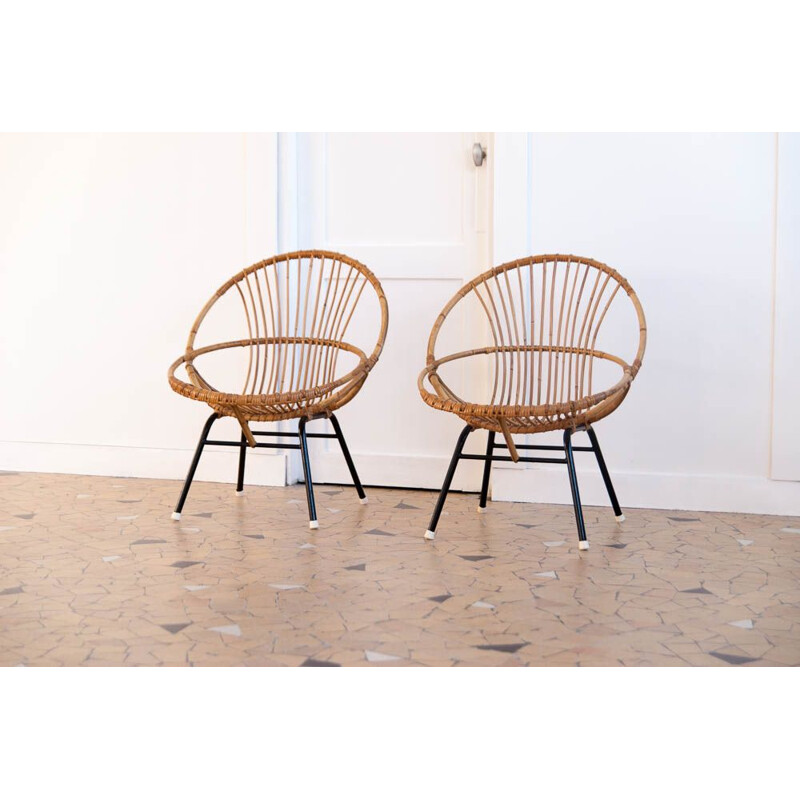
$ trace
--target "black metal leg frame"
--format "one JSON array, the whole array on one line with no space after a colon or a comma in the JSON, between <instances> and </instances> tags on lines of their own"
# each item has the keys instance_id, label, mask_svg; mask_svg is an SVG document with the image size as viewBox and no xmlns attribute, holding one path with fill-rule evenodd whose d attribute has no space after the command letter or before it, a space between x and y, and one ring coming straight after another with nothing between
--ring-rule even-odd
<instances>
[{"instance_id":1,"label":"black metal leg frame","mask_svg":"<svg viewBox=\"0 0 800 800\"><path fill-rule=\"evenodd\" d=\"M520 456L519 461L527 463L555 463L567 465L579 541L579 549L584 550L589 548L583 515L574 460L574 452L593 452L595 456L609 496L617 521L622 522L625 518L620 508L612 482L595 431L590 427L580 426L572 430L564 430L563 445L515 445L518 451L554 451L562 453L564 457L556 458L552 457ZM430 540L434 539L437 525L459 461L463 459L484 461L484 469L478 511L482 512L486 508L491 467L492 462L502 461L508 462L514 460L508 455L496 455L494 451L498 449L508 449L505 443L495 443L495 432L489 432L485 455L463 453L464 446L469 435L474 429L468 424L462 431L459 437L425 537ZM590 446L572 446L572 434L582 430L589 434Z\"/></svg>"},{"instance_id":2,"label":"black metal leg frame","mask_svg":"<svg viewBox=\"0 0 800 800\"><path fill-rule=\"evenodd\" d=\"M314 530L319 527L317 519L307 441L309 438L336 439L340 446L361 503L366 505L367 499L339 423L335 415L329 417L335 433L306 433L306 424L313 419L326 417L300 418L297 432L284 431L274 432L252 430L254 437L293 438L299 439L299 443L289 443L281 441L256 442L255 447L286 450L291 449L300 450L304 474L310 526ZM220 416L215 412L209 417L204 426L178 502L171 518L180 520L182 511L205 445L238 447L239 455L236 494L243 496L247 443L243 433L240 441L214 440L208 438L213 424Z\"/></svg>"}]
</instances>

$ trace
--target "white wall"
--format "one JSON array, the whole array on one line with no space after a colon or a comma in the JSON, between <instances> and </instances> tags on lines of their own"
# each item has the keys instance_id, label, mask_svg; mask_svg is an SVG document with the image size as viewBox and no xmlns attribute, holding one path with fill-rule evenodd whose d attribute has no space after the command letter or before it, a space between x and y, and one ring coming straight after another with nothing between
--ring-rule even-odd
<instances>
[{"instance_id":1,"label":"white wall","mask_svg":"<svg viewBox=\"0 0 800 800\"><path fill-rule=\"evenodd\" d=\"M775 135L536 134L495 137L495 259L498 263L528 253L575 253L609 263L630 280L644 307L648 325L648 345L641 371L621 408L596 426L623 505L800 514L800 483L769 481L772 401L772 346L776 165ZM493 499L569 502L569 488L562 468L513 469L498 469ZM581 486L585 502L607 504L594 464L587 462ZM788 169L783 181L800 187L800 173ZM797 417L784 421L797 442ZM796 138L788 147L799 148Z\"/></svg>"},{"instance_id":2,"label":"white wall","mask_svg":"<svg viewBox=\"0 0 800 800\"><path fill-rule=\"evenodd\" d=\"M622 408L596 426L624 505L750 511L800 514L800 434L796 412L797 319L798 242L797 199L800 194L800 138L771 135L504 135L496 135L489 153L495 160L494 263L531 253L557 251L588 255L615 266L633 283L648 316L649 342L642 370ZM1 135L0 142L0 468L182 478L207 408L172 393L166 381L167 366L181 351L195 314L217 286L242 266L295 244L303 208L278 216L279 186L294 181L295 153L280 152L276 135ZM569 502L564 470L501 468L495 470L493 498ZM248 470L248 482L284 483L285 458L259 452ZM235 453L225 452L203 459L199 478L233 480ZM606 503L594 465L587 463L581 486L586 503ZM226 419L219 428L236 434L235 425ZM773 313L776 320L773 372Z\"/></svg>"},{"instance_id":3,"label":"white wall","mask_svg":"<svg viewBox=\"0 0 800 800\"><path fill-rule=\"evenodd\" d=\"M165 378L169 364L181 353L194 317L216 288L242 267L276 251L277 230L276 183L278 175L275 135L210 134L60 135L0 135L0 397L0 469L182 478L208 408L172 393ZM247 470L249 482L284 483L285 457L258 453ZM224 452L202 459L199 479L234 480L235 452ZM235 425L226 419L217 428L236 434Z\"/></svg>"}]
</instances>

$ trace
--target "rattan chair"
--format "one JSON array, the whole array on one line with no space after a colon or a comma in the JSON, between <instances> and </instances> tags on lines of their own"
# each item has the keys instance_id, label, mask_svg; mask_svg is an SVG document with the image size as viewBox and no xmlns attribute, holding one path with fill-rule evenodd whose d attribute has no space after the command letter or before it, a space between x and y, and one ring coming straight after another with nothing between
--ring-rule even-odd
<instances>
[{"instance_id":1,"label":"rattan chair","mask_svg":"<svg viewBox=\"0 0 800 800\"><path fill-rule=\"evenodd\" d=\"M459 437L425 538L433 539L444 502L460 459L485 461L478 512L485 510L493 460L567 464L581 551L588 548L573 453L580 450L594 453L618 522L624 519L592 424L614 411L626 396L640 368L646 344L646 324L641 304L627 281L609 266L591 259L568 255L540 255L517 260L489 270L463 286L438 316L428 341L427 364L417 380L422 399L433 408L454 413L467 423ZM486 321L492 344L437 358L435 351L441 328L454 308L470 300L473 305L472 328L479 317ZM462 399L444 380L441 368L451 363L478 370L481 358L488 369L490 398L482 405ZM631 363L598 348L598 335L612 308L618 308L625 297L631 302L621 312L628 317L628 339L632 352L638 327L638 345ZM563 445L514 444L513 435L563 430ZM478 428L489 431L485 456L462 453L468 434ZM573 447L571 436L581 429L589 435L590 447ZM520 457L519 451L560 451L562 457ZM614 373L598 391L595 387L598 372L608 373L611 366ZM496 433L503 435L505 444L495 444ZM495 455L497 449L508 449L508 455Z\"/></svg>"},{"instance_id":2,"label":"rattan chair","mask_svg":"<svg viewBox=\"0 0 800 800\"><path fill-rule=\"evenodd\" d=\"M388 306L380 283L365 265L341 254L314 250L282 254L248 267L226 282L205 305L192 327L184 354L170 366L168 376L171 389L185 397L207 403L213 410L202 431L173 519L179 519L205 444L239 447L237 495L243 495L246 446L279 449L299 449L301 453L311 529L318 528L307 442L308 438L337 439L362 504L368 502L334 412L356 396L381 354L388 326ZM373 329L377 329L377 341L369 354L344 338L360 300L363 308L367 285L375 295ZM213 353L238 361L240 393L221 391L211 384L207 368L202 374L197 363ZM194 342L210 311L227 303L227 322L234 320L240 338L199 347ZM220 441L207 438L214 422L224 416L237 418L242 430L241 441ZM252 431L251 422L276 422L298 418L298 431ZM335 433L306 433L306 423L317 418L329 418ZM175 372L183 364L189 381L178 379ZM300 442L291 444L278 441L283 437L296 437ZM257 442L255 436L274 437L272 441ZM346 362L357 362L348 369Z\"/></svg>"}]
</instances>

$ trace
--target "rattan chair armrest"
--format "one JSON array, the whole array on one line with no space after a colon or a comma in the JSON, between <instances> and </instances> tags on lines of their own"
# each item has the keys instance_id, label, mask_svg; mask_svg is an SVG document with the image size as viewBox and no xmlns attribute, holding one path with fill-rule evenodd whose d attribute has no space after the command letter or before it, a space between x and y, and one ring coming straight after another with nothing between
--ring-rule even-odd
<instances>
[{"instance_id":1,"label":"rattan chair armrest","mask_svg":"<svg viewBox=\"0 0 800 800\"><path fill-rule=\"evenodd\" d=\"M347 390L363 381L377 360L376 356L367 357L363 352L352 346L345 348L359 355L359 362L356 367L342 377L324 384L299 391L273 394L238 394L221 392L200 387L183 381L174 374L182 364L186 364L187 373L190 369L199 376L191 363L195 357L202 354L232 347L249 345L250 340L238 340L189 351L173 362L168 371L168 380L174 391L187 397L211 404L236 406L243 405L268 405L276 401L286 403L304 402L329 395L336 390Z\"/></svg>"},{"instance_id":2,"label":"rattan chair armrest","mask_svg":"<svg viewBox=\"0 0 800 800\"><path fill-rule=\"evenodd\" d=\"M445 400L451 400L457 402L465 402L453 392L437 372L438 364L432 364L427 366L420 374L418 378L418 385L421 391L423 390L424 380L426 376L439 397Z\"/></svg>"},{"instance_id":3,"label":"rattan chair armrest","mask_svg":"<svg viewBox=\"0 0 800 800\"><path fill-rule=\"evenodd\" d=\"M464 351L437 359L431 359L418 377L418 389L424 401L433 407L454 413L500 418L517 417L538 417L565 414L573 415L579 412L587 410L628 389L635 375L634 368L619 358L601 351L591 351L591 355L617 363L623 369L623 374L619 381L606 390L564 403L529 405L474 404L463 400L450 390L436 371L440 365L472 356L518 349L513 347L486 347L468 351ZM424 384L426 376L436 392L435 396L427 390ZM561 348L567 352L578 348Z\"/></svg>"}]
</instances>

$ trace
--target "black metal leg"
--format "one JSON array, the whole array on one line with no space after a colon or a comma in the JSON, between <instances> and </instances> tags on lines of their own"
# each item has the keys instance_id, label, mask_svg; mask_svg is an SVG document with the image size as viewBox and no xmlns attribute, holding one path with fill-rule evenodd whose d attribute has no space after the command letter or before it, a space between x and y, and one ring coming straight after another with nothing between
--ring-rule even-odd
<instances>
[{"instance_id":1,"label":"black metal leg","mask_svg":"<svg viewBox=\"0 0 800 800\"><path fill-rule=\"evenodd\" d=\"M300 419L298 429L302 464L304 473L309 515L309 528L316 529L319 527L317 517L314 498L311 472L307 440L305 429L308 420L304 419Z\"/></svg>"},{"instance_id":2,"label":"black metal leg","mask_svg":"<svg viewBox=\"0 0 800 800\"><path fill-rule=\"evenodd\" d=\"M479 505L479 512L486 508L492 461L492 456L494 448L495 435L495 431L488 431L488 437L486 455L480 498Z\"/></svg>"},{"instance_id":3,"label":"black metal leg","mask_svg":"<svg viewBox=\"0 0 800 800\"><path fill-rule=\"evenodd\" d=\"M571 440L572 431L568 429L564 431L563 438L571 489L579 540L579 549L584 550L588 549L589 545L587 540L575 466Z\"/></svg>"},{"instance_id":4,"label":"black metal leg","mask_svg":"<svg viewBox=\"0 0 800 800\"><path fill-rule=\"evenodd\" d=\"M335 415L331 414L330 419L347 465L349 470L355 487L362 504L366 504L367 500L366 496L344 437L339 423Z\"/></svg>"},{"instance_id":5,"label":"black metal leg","mask_svg":"<svg viewBox=\"0 0 800 800\"><path fill-rule=\"evenodd\" d=\"M237 495L243 494L243 489L245 469L245 463L247 447L247 440L243 432L242 434L239 452L239 457L237 481L236 491Z\"/></svg>"},{"instance_id":6,"label":"black metal leg","mask_svg":"<svg viewBox=\"0 0 800 800\"><path fill-rule=\"evenodd\" d=\"M594 430L589 426L586 431L590 439L610 500L615 515L618 521L624 521L624 515L621 509L601 450Z\"/></svg>"},{"instance_id":7,"label":"black metal leg","mask_svg":"<svg viewBox=\"0 0 800 800\"><path fill-rule=\"evenodd\" d=\"M215 412L209 417L204 426L192 461L178 502L172 515L172 519L179 520L192 482L209 433L213 424L220 416Z\"/></svg>"},{"instance_id":8,"label":"black metal leg","mask_svg":"<svg viewBox=\"0 0 800 800\"><path fill-rule=\"evenodd\" d=\"M427 530L425 534L425 538L431 540L435 538L435 531L453 478L465 443L468 436L474 429L468 424L462 431L458 439L443 485Z\"/></svg>"}]
</instances>

